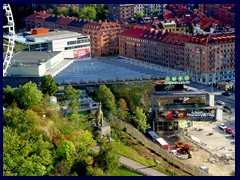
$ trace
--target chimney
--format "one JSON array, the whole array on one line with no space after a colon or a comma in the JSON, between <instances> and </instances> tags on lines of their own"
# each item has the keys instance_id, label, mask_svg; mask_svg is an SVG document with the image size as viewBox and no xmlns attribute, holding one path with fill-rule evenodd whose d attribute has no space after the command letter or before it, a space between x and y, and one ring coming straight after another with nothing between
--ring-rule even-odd
<instances>
[{"instance_id":1,"label":"chimney","mask_svg":"<svg viewBox=\"0 0 240 180\"><path fill-rule=\"evenodd\" d=\"M103 21L99 20L99 24L103 23L101 22Z\"/></svg>"}]
</instances>

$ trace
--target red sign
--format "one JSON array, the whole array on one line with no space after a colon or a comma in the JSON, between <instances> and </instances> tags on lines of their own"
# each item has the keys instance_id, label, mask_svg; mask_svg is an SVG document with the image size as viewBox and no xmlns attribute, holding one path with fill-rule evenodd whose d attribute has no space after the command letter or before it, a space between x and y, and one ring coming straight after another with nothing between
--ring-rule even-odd
<instances>
[{"instance_id":1,"label":"red sign","mask_svg":"<svg viewBox=\"0 0 240 180\"><path fill-rule=\"evenodd\" d=\"M79 58L88 57L90 53L90 52L89 48L85 48L87 49L79 49L74 51L74 58Z\"/></svg>"}]
</instances>

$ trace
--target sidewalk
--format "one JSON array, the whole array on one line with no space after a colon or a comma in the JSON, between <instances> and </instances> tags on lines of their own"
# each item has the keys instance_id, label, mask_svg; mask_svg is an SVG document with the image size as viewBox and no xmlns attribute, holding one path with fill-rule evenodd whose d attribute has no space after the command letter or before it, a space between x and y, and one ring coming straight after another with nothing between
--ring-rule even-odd
<instances>
[{"instance_id":1,"label":"sidewalk","mask_svg":"<svg viewBox=\"0 0 240 180\"><path fill-rule=\"evenodd\" d=\"M121 156L119 160L120 160L120 163L124 166L133 170L142 174L146 176L168 176L156 170L149 167L143 165L137 162L123 156Z\"/></svg>"},{"instance_id":2,"label":"sidewalk","mask_svg":"<svg viewBox=\"0 0 240 180\"><path fill-rule=\"evenodd\" d=\"M119 160L122 165L128 168L137 172L146 176L167 176L167 175L160 172L156 170L141 164L126 157L122 156L120 156ZM96 146L94 147L90 149L96 152L100 151L99 150L99 146Z\"/></svg>"}]
</instances>

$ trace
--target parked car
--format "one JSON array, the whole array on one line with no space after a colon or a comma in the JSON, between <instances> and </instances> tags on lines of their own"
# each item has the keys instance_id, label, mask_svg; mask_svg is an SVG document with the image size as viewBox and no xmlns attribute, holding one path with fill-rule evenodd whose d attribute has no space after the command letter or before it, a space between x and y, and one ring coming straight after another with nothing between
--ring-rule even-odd
<instances>
[{"instance_id":1,"label":"parked car","mask_svg":"<svg viewBox=\"0 0 240 180\"><path fill-rule=\"evenodd\" d=\"M229 134L233 134L235 132L230 128L226 128L226 132Z\"/></svg>"},{"instance_id":2,"label":"parked car","mask_svg":"<svg viewBox=\"0 0 240 180\"><path fill-rule=\"evenodd\" d=\"M234 111L234 107L233 109L232 107L228 105L225 105L222 107L232 112Z\"/></svg>"},{"instance_id":3,"label":"parked car","mask_svg":"<svg viewBox=\"0 0 240 180\"><path fill-rule=\"evenodd\" d=\"M230 96L232 94L228 91L226 91L221 94L225 96Z\"/></svg>"},{"instance_id":4,"label":"parked car","mask_svg":"<svg viewBox=\"0 0 240 180\"><path fill-rule=\"evenodd\" d=\"M225 104L223 101L219 100L218 100L217 99L216 104L224 106L222 105L226 105Z\"/></svg>"},{"instance_id":5,"label":"parked car","mask_svg":"<svg viewBox=\"0 0 240 180\"><path fill-rule=\"evenodd\" d=\"M219 126L220 129L224 130L228 127L223 123L220 123Z\"/></svg>"}]
</instances>

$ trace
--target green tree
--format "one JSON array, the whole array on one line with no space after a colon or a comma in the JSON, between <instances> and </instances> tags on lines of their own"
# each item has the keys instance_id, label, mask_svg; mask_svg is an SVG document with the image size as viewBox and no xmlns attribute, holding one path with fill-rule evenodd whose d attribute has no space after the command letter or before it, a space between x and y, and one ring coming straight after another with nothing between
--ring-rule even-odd
<instances>
[{"instance_id":1,"label":"green tree","mask_svg":"<svg viewBox=\"0 0 240 180\"><path fill-rule=\"evenodd\" d=\"M97 20L108 20L108 10L103 10L97 14Z\"/></svg>"},{"instance_id":2,"label":"green tree","mask_svg":"<svg viewBox=\"0 0 240 180\"><path fill-rule=\"evenodd\" d=\"M117 109L118 111L117 115L119 115L117 116L123 120L126 120L126 116L128 115L128 110L127 105L125 99L121 98L120 98L118 102L118 106L119 108Z\"/></svg>"},{"instance_id":3,"label":"green tree","mask_svg":"<svg viewBox=\"0 0 240 180\"><path fill-rule=\"evenodd\" d=\"M57 7L54 14L60 15L61 14L65 16L65 17L69 15L69 12L67 8L65 7Z\"/></svg>"},{"instance_id":4,"label":"green tree","mask_svg":"<svg viewBox=\"0 0 240 180\"><path fill-rule=\"evenodd\" d=\"M93 135L87 130L80 130L78 131L73 131L68 137L69 140L74 143L75 147L76 147L76 151L80 156L83 159L87 157L89 152L89 148L92 147L96 146L96 142L93 138Z\"/></svg>"},{"instance_id":5,"label":"green tree","mask_svg":"<svg viewBox=\"0 0 240 180\"><path fill-rule=\"evenodd\" d=\"M79 97L81 93L81 90L77 90L75 89L70 85L64 90L64 98L68 100L69 102L68 107L72 114L75 114L73 113L77 114L79 110L79 108L80 102Z\"/></svg>"},{"instance_id":6,"label":"green tree","mask_svg":"<svg viewBox=\"0 0 240 180\"><path fill-rule=\"evenodd\" d=\"M63 160L67 161L69 163L69 167L70 165L71 167L74 161L74 157L76 150L75 146L71 141L65 140L66 141L62 141L59 146L58 145L56 152L57 150L57 157L58 157Z\"/></svg>"},{"instance_id":7,"label":"green tree","mask_svg":"<svg viewBox=\"0 0 240 180\"><path fill-rule=\"evenodd\" d=\"M120 164L119 160L120 156L117 152L116 146L110 143L103 143L101 145L99 153L96 158L96 161L100 168L101 167L107 174L114 171L114 170L120 166Z\"/></svg>"},{"instance_id":8,"label":"green tree","mask_svg":"<svg viewBox=\"0 0 240 180\"><path fill-rule=\"evenodd\" d=\"M3 90L3 100L4 106L9 105L11 105L13 102L15 98L14 95L14 91L11 87L7 85Z\"/></svg>"},{"instance_id":9,"label":"green tree","mask_svg":"<svg viewBox=\"0 0 240 180\"><path fill-rule=\"evenodd\" d=\"M51 8L50 8L46 10L47 14L53 14L54 12L55 11Z\"/></svg>"},{"instance_id":10,"label":"green tree","mask_svg":"<svg viewBox=\"0 0 240 180\"><path fill-rule=\"evenodd\" d=\"M99 89L96 91L97 97L97 101L102 103L103 107L108 111L112 113L115 113L116 111L116 105L115 98L113 94L109 88L104 85L100 85Z\"/></svg>"},{"instance_id":11,"label":"green tree","mask_svg":"<svg viewBox=\"0 0 240 180\"><path fill-rule=\"evenodd\" d=\"M156 9L155 8L152 12L153 17L154 16L158 15L159 11Z\"/></svg>"},{"instance_id":12,"label":"green tree","mask_svg":"<svg viewBox=\"0 0 240 180\"><path fill-rule=\"evenodd\" d=\"M143 112L143 109L139 107L136 107L136 110L133 117L132 118L133 121L135 126L136 126L136 128L142 132L145 132L146 129L151 127L149 126L151 125L147 124L147 120L146 116Z\"/></svg>"},{"instance_id":13,"label":"green tree","mask_svg":"<svg viewBox=\"0 0 240 180\"><path fill-rule=\"evenodd\" d=\"M80 11L80 17L81 19L85 19L92 20L90 19L94 20L96 19L96 15L97 13L95 8L90 6L87 6L85 7L81 9L80 9L79 13Z\"/></svg>"},{"instance_id":14,"label":"green tree","mask_svg":"<svg viewBox=\"0 0 240 180\"><path fill-rule=\"evenodd\" d=\"M43 95L41 91L39 90L38 89L36 83L32 83L31 81L20 87L14 91L15 97L17 102L19 106L20 107L26 109L31 108L41 103L43 99Z\"/></svg>"},{"instance_id":15,"label":"green tree","mask_svg":"<svg viewBox=\"0 0 240 180\"><path fill-rule=\"evenodd\" d=\"M52 95L58 90L58 88L53 77L50 75L46 75L42 77L41 82L41 86L42 92L43 94L47 94L51 96Z\"/></svg>"},{"instance_id":16,"label":"green tree","mask_svg":"<svg viewBox=\"0 0 240 180\"><path fill-rule=\"evenodd\" d=\"M71 7L69 9L69 16L71 16L79 18L80 16L79 10L78 9L76 5L71 5Z\"/></svg>"},{"instance_id":17,"label":"green tree","mask_svg":"<svg viewBox=\"0 0 240 180\"><path fill-rule=\"evenodd\" d=\"M52 168L53 161L51 151L49 150L51 147L49 143L44 141L43 140L41 135L36 138L38 139L30 139L23 136L18 135L17 131L9 127L3 127L3 150L4 148L3 157L3 175L22 176L40 176L49 175Z\"/></svg>"},{"instance_id":18,"label":"green tree","mask_svg":"<svg viewBox=\"0 0 240 180\"><path fill-rule=\"evenodd\" d=\"M144 16L144 12L136 12L135 15L136 18L139 18Z\"/></svg>"}]
</instances>

